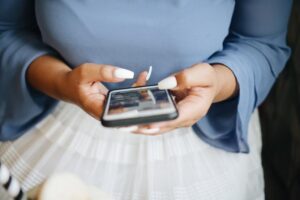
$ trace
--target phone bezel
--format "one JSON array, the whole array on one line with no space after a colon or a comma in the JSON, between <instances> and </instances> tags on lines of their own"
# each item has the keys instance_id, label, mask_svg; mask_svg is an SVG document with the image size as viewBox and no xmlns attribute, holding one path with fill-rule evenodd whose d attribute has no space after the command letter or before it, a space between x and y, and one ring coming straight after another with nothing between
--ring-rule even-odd
<instances>
[{"instance_id":1,"label":"phone bezel","mask_svg":"<svg viewBox=\"0 0 300 200\"><path fill-rule=\"evenodd\" d=\"M105 115L107 115L109 105L111 94L115 92L130 91L134 90L147 89L156 88L159 86L155 85L151 85L149 86L145 86L129 88L124 88L112 90L110 90L107 96L103 113L101 117L101 122L103 126L108 127L115 127L128 126L142 124L147 124L162 121L166 121L176 119L178 116L178 111L176 107L173 99L169 91L165 90L168 96L169 101L170 101L174 108L169 112L147 116L141 116L128 118L116 119L110 120L112 119L107 119L106 120Z\"/></svg>"}]
</instances>

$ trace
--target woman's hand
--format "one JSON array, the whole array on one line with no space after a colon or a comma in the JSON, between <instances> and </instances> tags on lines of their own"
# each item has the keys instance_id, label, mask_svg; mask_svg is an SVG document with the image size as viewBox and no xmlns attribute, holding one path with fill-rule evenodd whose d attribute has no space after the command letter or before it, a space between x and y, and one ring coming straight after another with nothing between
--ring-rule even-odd
<instances>
[{"instance_id":1,"label":"woman's hand","mask_svg":"<svg viewBox=\"0 0 300 200\"><path fill-rule=\"evenodd\" d=\"M131 79L134 77L134 73L128 70L109 65L103 65L88 63L79 66L65 74L60 80L59 84L59 88L61 98L66 101L72 102L80 107L92 116L97 119L100 117L103 109L103 105L108 91L105 87L101 82L111 82L111 83L124 81L126 79Z\"/></svg>"},{"instance_id":2,"label":"woman's hand","mask_svg":"<svg viewBox=\"0 0 300 200\"><path fill-rule=\"evenodd\" d=\"M82 65L67 73L61 81L61 95L65 101L70 101L76 104L92 116L97 119L101 116L104 106L106 95L108 91L107 88L100 82L120 82L126 79L130 79L134 78L134 73L128 70L109 65L101 65L88 63ZM138 77L134 85L135 87L140 86L146 85L147 72L145 71L138 75Z\"/></svg>"},{"instance_id":3,"label":"woman's hand","mask_svg":"<svg viewBox=\"0 0 300 200\"><path fill-rule=\"evenodd\" d=\"M56 99L71 102L81 107L82 109L98 120L103 110L103 105L107 91L107 89L100 82L120 82L126 79L131 79L134 77L134 73L128 70L109 65L105 65L88 63L81 65L72 70L63 62L51 56L42 56L34 61L29 67L27 74L27 79L31 86L40 91Z\"/></svg>"},{"instance_id":4,"label":"woman's hand","mask_svg":"<svg viewBox=\"0 0 300 200\"><path fill-rule=\"evenodd\" d=\"M225 100L235 95L237 91L237 85L235 77L230 69L223 65L218 65L212 66L208 64L198 64L173 75L163 80L158 84L161 89L171 89L176 101L179 114L179 117L175 120L151 124L146 126L141 126L135 133L155 135L170 131L177 128L184 127L190 127L207 114L208 111L212 103Z\"/></svg>"}]
</instances>

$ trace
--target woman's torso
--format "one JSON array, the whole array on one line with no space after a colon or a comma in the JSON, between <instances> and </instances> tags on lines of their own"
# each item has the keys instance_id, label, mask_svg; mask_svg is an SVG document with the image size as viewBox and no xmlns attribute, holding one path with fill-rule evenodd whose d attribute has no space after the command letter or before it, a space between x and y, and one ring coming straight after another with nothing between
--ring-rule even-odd
<instances>
[{"instance_id":1,"label":"woman's torso","mask_svg":"<svg viewBox=\"0 0 300 200\"><path fill-rule=\"evenodd\" d=\"M154 83L174 72L206 59L215 52L221 49L223 41L227 34L234 8L235 0L155 0L151 1L147 0L78 0L74 1L62 0L36 0L36 16L44 41L58 51L69 64L74 67L86 62L115 65L132 70L137 73L146 69L150 64L155 68L150 84ZM125 87L127 83L120 85L114 84L109 87Z\"/></svg>"}]
</instances>

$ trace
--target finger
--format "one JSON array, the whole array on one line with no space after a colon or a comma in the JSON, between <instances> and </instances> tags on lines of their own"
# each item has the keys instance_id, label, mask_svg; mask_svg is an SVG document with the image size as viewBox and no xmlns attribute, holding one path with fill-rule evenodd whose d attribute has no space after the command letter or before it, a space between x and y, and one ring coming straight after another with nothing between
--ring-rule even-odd
<instances>
[{"instance_id":1,"label":"finger","mask_svg":"<svg viewBox=\"0 0 300 200\"><path fill-rule=\"evenodd\" d=\"M158 134L160 132L160 128L154 127L156 128L150 128L150 125L148 124L144 124L146 125L139 125L137 130L134 131L135 134L149 135Z\"/></svg>"},{"instance_id":2,"label":"finger","mask_svg":"<svg viewBox=\"0 0 300 200\"><path fill-rule=\"evenodd\" d=\"M160 132L160 128L147 128L149 129L145 128L141 128L135 131L135 132L140 134L149 135L158 134Z\"/></svg>"},{"instance_id":3,"label":"finger","mask_svg":"<svg viewBox=\"0 0 300 200\"><path fill-rule=\"evenodd\" d=\"M159 128L153 128L155 129L150 128L150 125L148 124L143 124L139 125L135 131L132 132L136 134L148 135L155 134L159 132L160 131Z\"/></svg>"},{"instance_id":4,"label":"finger","mask_svg":"<svg viewBox=\"0 0 300 200\"><path fill-rule=\"evenodd\" d=\"M145 128L140 128L136 130L132 133L146 135L151 136L155 136L160 135L171 131L175 128L151 128L153 129L149 128L147 129Z\"/></svg>"},{"instance_id":5,"label":"finger","mask_svg":"<svg viewBox=\"0 0 300 200\"><path fill-rule=\"evenodd\" d=\"M191 87L198 86L203 86L201 87L209 86L209 84L207 83L211 82L206 80L210 77L211 77L211 74L209 74L214 72L213 67L208 64L203 63L205 64L201 64L195 65L177 73L172 76L168 77L164 79L158 83L158 87L161 89L170 89L174 90L185 89L190 89Z\"/></svg>"},{"instance_id":6,"label":"finger","mask_svg":"<svg viewBox=\"0 0 300 200\"><path fill-rule=\"evenodd\" d=\"M135 131L138 130L138 126L130 126L126 127L120 127L116 130L122 131L120 132L125 132L130 133Z\"/></svg>"},{"instance_id":7,"label":"finger","mask_svg":"<svg viewBox=\"0 0 300 200\"><path fill-rule=\"evenodd\" d=\"M136 134L149 135L158 135L163 133L167 131L168 130L172 130L168 127L164 125L168 124L165 122L158 122L151 124L147 124L139 125L137 130L136 130L132 132Z\"/></svg>"},{"instance_id":8,"label":"finger","mask_svg":"<svg viewBox=\"0 0 300 200\"><path fill-rule=\"evenodd\" d=\"M134 72L133 72L129 70L109 65L103 65L88 63L90 64L85 64L80 67L75 69L75 70L79 71L80 74L83 80L82 81L83 83L96 82L119 82L124 80L125 79L132 79L134 76Z\"/></svg>"},{"instance_id":9,"label":"finger","mask_svg":"<svg viewBox=\"0 0 300 200\"><path fill-rule=\"evenodd\" d=\"M150 135L152 136L163 135L161 134L167 133L175 129L176 128L161 128L160 127L159 132L152 134Z\"/></svg>"},{"instance_id":10,"label":"finger","mask_svg":"<svg viewBox=\"0 0 300 200\"><path fill-rule=\"evenodd\" d=\"M99 93L106 95L107 95L108 91L108 90L102 83L98 82L94 84L98 85L97 86Z\"/></svg>"},{"instance_id":11,"label":"finger","mask_svg":"<svg viewBox=\"0 0 300 200\"><path fill-rule=\"evenodd\" d=\"M135 87L144 86L147 84L147 77L148 73L147 71L143 71L145 72L140 73L138 77L136 82L131 86Z\"/></svg>"}]
</instances>

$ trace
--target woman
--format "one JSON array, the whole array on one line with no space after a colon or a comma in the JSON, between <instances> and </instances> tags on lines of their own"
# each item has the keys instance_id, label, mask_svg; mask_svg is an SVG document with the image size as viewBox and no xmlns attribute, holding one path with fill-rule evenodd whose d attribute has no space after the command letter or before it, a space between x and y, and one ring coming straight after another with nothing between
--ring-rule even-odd
<instances>
[{"instance_id":1,"label":"woman","mask_svg":"<svg viewBox=\"0 0 300 200\"><path fill-rule=\"evenodd\" d=\"M264 199L263 178L260 161L260 133L257 113L251 116L256 107L262 102L276 78L284 66L289 54L285 39L291 1L277 0L270 5L268 0L213 0L115 1L110 1L18 0L6 1L2 0L0 5L1 97L1 159L23 183L25 189L29 189L54 172L71 171L110 194L116 199ZM173 89L180 117L173 121L148 125L134 130L136 134L126 133L121 130L102 128L99 122L107 89L130 86L133 72L139 73L152 64L154 69L150 85L159 82L160 87ZM137 85L145 84L146 72L139 75ZM146 134L157 135L151 137ZM249 154L235 154L239 152Z\"/></svg>"}]
</instances>

